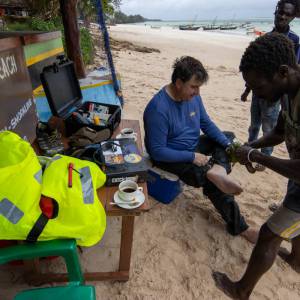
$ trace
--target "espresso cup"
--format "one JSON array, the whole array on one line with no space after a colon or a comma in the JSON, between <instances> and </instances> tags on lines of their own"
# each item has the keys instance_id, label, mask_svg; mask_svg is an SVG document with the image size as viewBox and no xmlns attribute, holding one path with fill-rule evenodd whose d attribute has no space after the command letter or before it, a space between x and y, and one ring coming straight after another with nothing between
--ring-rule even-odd
<instances>
[{"instance_id":1,"label":"espresso cup","mask_svg":"<svg viewBox=\"0 0 300 300\"><path fill-rule=\"evenodd\" d=\"M137 136L137 135L132 128L125 128L121 130L121 136L124 138L136 138Z\"/></svg>"},{"instance_id":2,"label":"espresso cup","mask_svg":"<svg viewBox=\"0 0 300 300\"><path fill-rule=\"evenodd\" d=\"M118 194L120 199L126 202L130 202L134 200L136 197L139 191L143 191L143 188L138 186L139 185L135 182L131 180L125 180L120 183L118 189Z\"/></svg>"}]
</instances>

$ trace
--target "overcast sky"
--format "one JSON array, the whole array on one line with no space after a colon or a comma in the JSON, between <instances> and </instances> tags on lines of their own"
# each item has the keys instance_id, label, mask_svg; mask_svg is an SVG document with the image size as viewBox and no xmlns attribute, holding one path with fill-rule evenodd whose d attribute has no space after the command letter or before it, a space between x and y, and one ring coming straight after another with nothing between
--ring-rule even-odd
<instances>
[{"instance_id":1,"label":"overcast sky","mask_svg":"<svg viewBox=\"0 0 300 300\"><path fill-rule=\"evenodd\" d=\"M235 19L244 18L260 18L268 17L272 18L275 7L278 0L122 0L121 11L127 14L139 14L147 18L156 18L166 20L193 20L197 14L197 20L204 19L212 19L217 16L220 19L232 19L235 15Z\"/></svg>"}]
</instances>

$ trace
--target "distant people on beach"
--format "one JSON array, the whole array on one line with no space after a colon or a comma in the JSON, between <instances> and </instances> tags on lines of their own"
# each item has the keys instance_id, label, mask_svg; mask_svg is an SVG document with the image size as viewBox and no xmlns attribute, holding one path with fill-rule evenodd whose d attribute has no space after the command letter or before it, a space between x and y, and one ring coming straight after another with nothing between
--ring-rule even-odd
<instances>
[{"instance_id":1,"label":"distant people on beach","mask_svg":"<svg viewBox=\"0 0 300 300\"><path fill-rule=\"evenodd\" d=\"M272 104L281 98L281 109L277 123L272 131L259 139L237 149L236 154L237 159L241 164L252 163L258 163L272 170L289 179L287 190L283 203L261 228L257 243L254 248L246 270L242 278L235 282L229 279L226 274L215 272L213 274L216 284L224 293L234 299L248 299L259 280L272 266L278 253L295 271L300 272L300 108L300 67L297 63L293 43L284 35L276 33L271 33L257 39L247 48L241 60L240 70L247 85L253 90L256 95ZM285 142L290 159L282 159L266 155L255 149L278 145ZM279 249L283 240L291 241L292 245L291 253Z\"/></svg>"},{"instance_id":2,"label":"distant people on beach","mask_svg":"<svg viewBox=\"0 0 300 300\"><path fill-rule=\"evenodd\" d=\"M248 142L251 142L257 139L261 127L262 127L263 136L267 134L275 127L278 117L280 108L280 102L279 100L271 105L265 100L258 97L252 91L251 114L251 122L248 131L249 135L248 138ZM299 36L291 30L289 24L295 18L297 5L296 0L280 0L277 5L275 11L274 26L273 32L277 32L285 35L294 43L294 50L299 63L300 58ZM241 101L246 102L251 89L247 86L241 97ZM274 147L261 148L262 154L271 155ZM255 164L254 167L256 171L264 171L265 167L259 164Z\"/></svg>"},{"instance_id":3,"label":"distant people on beach","mask_svg":"<svg viewBox=\"0 0 300 300\"><path fill-rule=\"evenodd\" d=\"M203 192L211 201L226 223L228 232L233 235L242 235L253 243L256 237L255 232L249 227L241 214L238 206L234 199L234 195L238 195L243 191L240 185L228 175L232 169L226 151L232 142L234 134L230 132L224 133L213 123L206 111L199 93L201 86L208 81L208 74L201 62L192 57L186 56L176 60L173 66L173 72L170 83L161 89L148 104L144 113L145 143L148 152L155 166L177 175L182 181L191 186L197 187L203 187ZM200 129L203 133L200 137Z\"/></svg>"}]
</instances>

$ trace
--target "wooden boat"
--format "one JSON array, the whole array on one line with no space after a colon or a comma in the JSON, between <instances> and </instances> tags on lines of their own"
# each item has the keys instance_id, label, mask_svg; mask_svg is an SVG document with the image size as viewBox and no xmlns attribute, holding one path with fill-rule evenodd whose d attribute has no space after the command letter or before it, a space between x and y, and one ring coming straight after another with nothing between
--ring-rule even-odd
<instances>
[{"instance_id":1,"label":"wooden boat","mask_svg":"<svg viewBox=\"0 0 300 300\"><path fill-rule=\"evenodd\" d=\"M201 28L200 26L188 25L180 25L179 28L181 30L190 30L195 31L199 29L200 28Z\"/></svg>"},{"instance_id":2,"label":"wooden boat","mask_svg":"<svg viewBox=\"0 0 300 300\"><path fill-rule=\"evenodd\" d=\"M254 28L254 29L249 30L247 31L247 35L253 34L257 36L261 36L265 34L267 32L259 30Z\"/></svg>"},{"instance_id":3,"label":"wooden boat","mask_svg":"<svg viewBox=\"0 0 300 300\"><path fill-rule=\"evenodd\" d=\"M214 25L209 25L201 27L204 28L202 29L206 31L211 30L216 30L220 29L220 26Z\"/></svg>"},{"instance_id":4,"label":"wooden boat","mask_svg":"<svg viewBox=\"0 0 300 300\"><path fill-rule=\"evenodd\" d=\"M220 30L234 30L238 28L238 27L234 25L229 24L227 25L222 25L220 26Z\"/></svg>"}]
</instances>

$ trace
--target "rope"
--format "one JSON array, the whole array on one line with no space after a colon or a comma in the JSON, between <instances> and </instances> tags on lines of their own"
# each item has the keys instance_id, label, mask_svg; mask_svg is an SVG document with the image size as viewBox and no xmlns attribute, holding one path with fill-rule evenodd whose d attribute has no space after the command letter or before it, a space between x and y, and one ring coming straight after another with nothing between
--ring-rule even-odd
<instances>
[{"instance_id":1,"label":"rope","mask_svg":"<svg viewBox=\"0 0 300 300\"><path fill-rule=\"evenodd\" d=\"M101 31L103 35L103 40L108 62L112 77L115 92L119 99L122 107L123 107L124 103L123 97L122 97L120 88L119 83L117 79L116 73L113 61L113 59L110 46L109 36L106 25L103 11L102 2L101 0L96 0L97 13L99 28Z\"/></svg>"}]
</instances>

